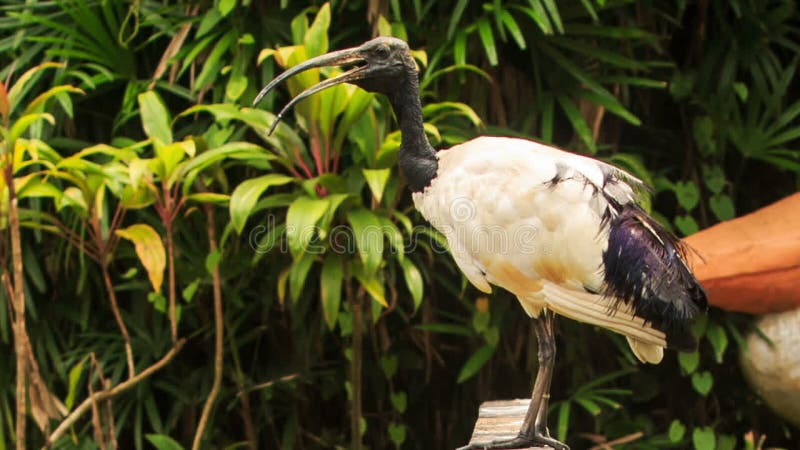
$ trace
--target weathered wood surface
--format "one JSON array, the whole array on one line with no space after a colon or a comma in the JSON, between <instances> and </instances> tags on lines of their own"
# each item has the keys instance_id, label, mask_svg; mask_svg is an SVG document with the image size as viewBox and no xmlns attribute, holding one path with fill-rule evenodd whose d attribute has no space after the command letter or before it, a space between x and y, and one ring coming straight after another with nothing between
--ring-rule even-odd
<instances>
[{"instance_id":1,"label":"weathered wood surface","mask_svg":"<svg viewBox=\"0 0 800 450\"><path fill-rule=\"evenodd\" d=\"M486 443L495 440L504 440L511 439L517 436L521 427L531 399L517 399L515 400L503 400L486 402L481 405L479 411L479 415L474 430L469 444ZM524 450L550 450L552 447L532 447Z\"/></svg>"}]
</instances>

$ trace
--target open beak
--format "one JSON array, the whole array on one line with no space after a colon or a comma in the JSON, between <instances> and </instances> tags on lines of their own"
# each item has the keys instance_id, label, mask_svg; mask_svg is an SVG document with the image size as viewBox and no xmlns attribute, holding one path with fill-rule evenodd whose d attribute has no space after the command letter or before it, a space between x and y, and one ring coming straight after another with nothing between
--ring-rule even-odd
<instances>
[{"instance_id":1,"label":"open beak","mask_svg":"<svg viewBox=\"0 0 800 450\"><path fill-rule=\"evenodd\" d=\"M357 64L357 66L333 78L327 79L305 90L294 98L277 114L276 119L269 131L270 136L282 118L285 112L301 100L327 88L341 83L348 82L364 78L367 69L366 60L361 55L360 48L356 47L332 52L309 59L285 71L277 77L261 90L253 102L253 106L257 105L262 98L282 81L297 74L309 69L329 66Z\"/></svg>"}]
</instances>

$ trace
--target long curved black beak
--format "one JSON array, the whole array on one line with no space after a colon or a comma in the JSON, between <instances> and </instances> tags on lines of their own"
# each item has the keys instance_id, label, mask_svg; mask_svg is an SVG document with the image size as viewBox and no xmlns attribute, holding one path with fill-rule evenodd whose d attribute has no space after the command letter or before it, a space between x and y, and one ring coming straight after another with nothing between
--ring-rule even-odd
<instances>
[{"instance_id":1,"label":"long curved black beak","mask_svg":"<svg viewBox=\"0 0 800 450\"><path fill-rule=\"evenodd\" d=\"M301 72L314 68L339 65L357 64L357 66L333 78L327 79L305 90L294 98L277 114L276 119L269 131L270 136L282 118L285 112L301 100L329 87L346 82L362 79L367 70L366 59L361 55L360 46L328 53L309 59L285 71L273 80L261 90L253 102L253 106L257 105L264 96L283 81Z\"/></svg>"}]
</instances>

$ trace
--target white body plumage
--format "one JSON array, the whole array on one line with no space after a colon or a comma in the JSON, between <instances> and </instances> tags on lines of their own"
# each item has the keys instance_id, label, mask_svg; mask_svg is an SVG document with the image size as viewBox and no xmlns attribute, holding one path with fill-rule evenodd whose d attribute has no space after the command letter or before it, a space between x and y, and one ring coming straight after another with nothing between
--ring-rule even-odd
<instances>
[{"instance_id":1,"label":"white body plumage","mask_svg":"<svg viewBox=\"0 0 800 450\"><path fill-rule=\"evenodd\" d=\"M626 336L635 355L642 361L655 363L661 361L666 343L665 334L634 315L632 307L601 295L604 277L603 253L607 250L609 238L608 215L615 213L608 200L624 205L636 200L636 190L630 185L640 183L636 178L614 167L593 159L573 154L527 140L496 137L481 137L439 152L437 175L426 189L413 195L415 205L425 218L446 237L456 263L471 283L483 292L491 292L491 285L500 286L516 295L525 311L532 317L538 317L543 308L573 319L607 328Z\"/></svg>"}]
</instances>

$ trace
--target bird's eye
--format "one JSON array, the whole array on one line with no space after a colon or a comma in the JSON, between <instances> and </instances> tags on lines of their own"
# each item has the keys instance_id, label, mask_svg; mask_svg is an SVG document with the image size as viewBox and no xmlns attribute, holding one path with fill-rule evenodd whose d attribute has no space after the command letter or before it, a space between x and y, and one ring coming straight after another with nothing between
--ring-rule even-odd
<instances>
[{"instance_id":1,"label":"bird's eye","mask_svg":"<svg viewBox=\"0 0 800 450\"><path fill-rule=\"evenodd\" d=\"M388 47L384 46L380 46L375 49L375 55L379 58L384 59L389 56L389 51Z\"/></svg>"}]
</instances>

